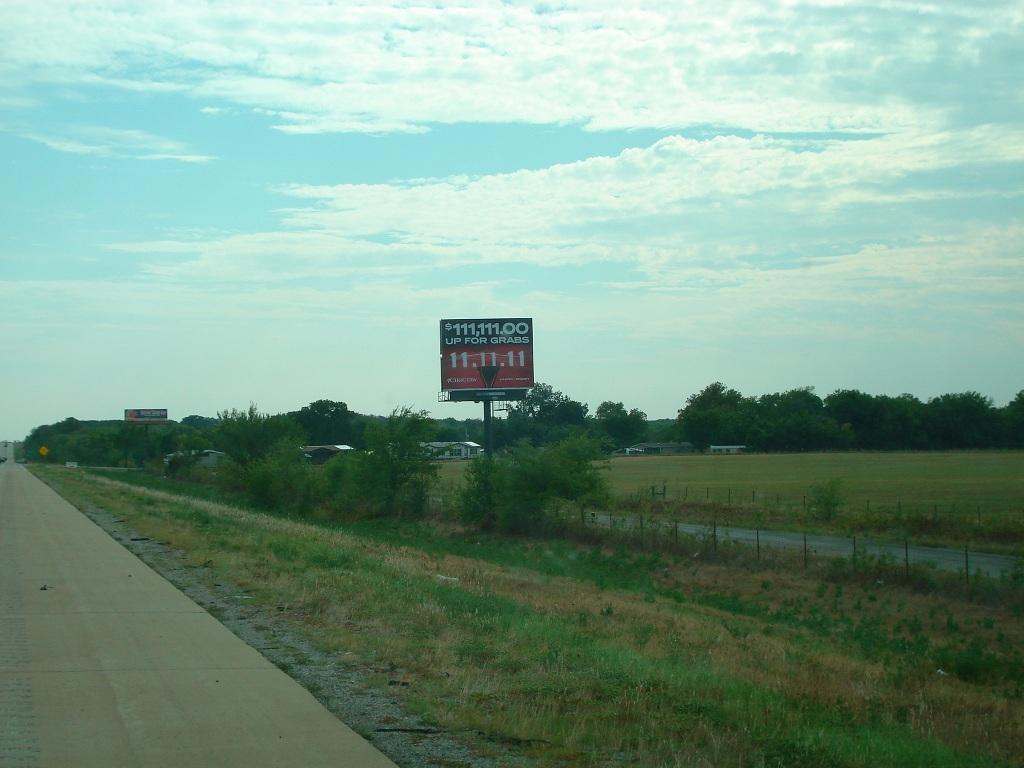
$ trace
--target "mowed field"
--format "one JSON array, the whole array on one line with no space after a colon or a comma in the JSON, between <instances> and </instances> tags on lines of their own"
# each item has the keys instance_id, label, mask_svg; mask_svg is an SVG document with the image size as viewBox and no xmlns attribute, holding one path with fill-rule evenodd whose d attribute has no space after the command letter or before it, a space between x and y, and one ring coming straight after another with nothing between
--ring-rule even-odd
<instances>
[{"instance_id":1,"label":"mowed field","mask_svg":"<svg viewBox=\"0 0 1024 768\"><path fill-rule=\"evenodd\" d=\"M738 506L750 504L780 511L801 509L815 484L841 478L844 503L849 509L900 509L905 513L917 512L945 514L1019 516L1024 520L1024 451L995 451L991 452L841 453L658 456L612 458L608 482L613 495L620 498L665 493L665 500L707 501ZM467 463L449 462L441 466L442 479L459 484Z\"/></svg>"}]
</instances>

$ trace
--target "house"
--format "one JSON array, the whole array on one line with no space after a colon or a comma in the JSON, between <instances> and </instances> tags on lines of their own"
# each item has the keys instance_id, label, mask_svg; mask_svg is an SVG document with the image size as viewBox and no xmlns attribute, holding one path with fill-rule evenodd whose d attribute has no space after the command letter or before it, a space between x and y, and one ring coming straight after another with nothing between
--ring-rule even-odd
<instances>
[{"instance_id":1,"label":"house","mask_svg":"<svg viewBox=\"0 0 1024 768\"><path fill-rule=\"evenodd\" d=\"M474 442L467 441L463 442L433 442L422 444L422 447L429 448L435 455L438 460L465 460L474 458L482 453L482 447Z\"/></svg>"},{"instance_id":2,"label":"house","mask_svg":"<svg viewBox=\"0 0 1024 768\"><path fill-rule=\"evenodd\" d=\"M688 454L693 452L693 445L688 442L649 442L637 444L626 449L626 455L671 455Z\"/></svg>"},{"instance_id":3,"label":"house","mask_svg":"<svg viewBox=\"0 0 1024 768\"><path fill-rule=\"evenodd\" d=\"M717 454L736 454L743 453L745 449L745 445L711 445L708 449L708 453Z\"/></svg>"},{"instance_id":4,"label":"house","mask_svg":"<svg viewBox=\"0 0 1024 768\"><path fill-rule=\"evenodd\" d=\"M332 457L340 453L353 450L351 446L345 445L312 445L308 446L301 446L301 450L304 458L314 464L318 465L326 463Z\"/></svg>"},{"instance_id":5,"label":"house","mask_svg":"<svg viewBox=\"0 0 1024 768\"><path fill-rule=\"evenodd\" d=\"M218 462L227 457L226 453L210 449L205 449L207 450L179 452L168 454L164 457L164 464L167 466L177 459L180 462L184 462L186 456L191 457L196 460L191 464L193 467L206 468L216 466Z\"/></svg>"}]
</instances>

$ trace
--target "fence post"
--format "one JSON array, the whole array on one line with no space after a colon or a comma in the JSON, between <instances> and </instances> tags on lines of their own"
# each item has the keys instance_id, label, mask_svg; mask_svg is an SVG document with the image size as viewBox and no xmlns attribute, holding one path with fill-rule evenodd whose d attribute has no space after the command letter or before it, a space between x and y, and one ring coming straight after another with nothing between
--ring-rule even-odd
<instances>
[{"instance_id":1,"label":"fence post","mask_svg":"<svg viewBox=\"0 0 1024 768\"><path fill-rule=\"evenodd\" d=\"M805 570L807 569L808 565L807 535L805 530L803 533L803 544L804 566Z\"/></svg>"},{"instance_id":2,"label":"fence post","mask_svg":"<svg viewBox=\"0 0 1024 768\"><path fill-rule=\"evenodd\" d=\"M759 528L757 528L756 531L757 556L757 562L760 562L760 547Z\"/></svg>"},{"instance_id":3,"label":"fence post","mask_svg":"<svg viewBox=\"0 0 1024 768\"><path fill-rule=\"evenodd\" d=\"M905 538L904 546L905 552L905 570L908 581L910 574L909 561L909 548L907 539Z\"/></svg>"},{"instance_id":4,"label":"fence post","mask_svg":"<svg viewBox=\"0 0 1024 768\"><path fill-rule=\"evenodd\" d=\"M969 585L969 545L965 545L965 583Z\"/></svg>"},{"instance_id":5,"label":"fence post","mask_svg":"<svg viewBox=\"0 0 1024 768\"><path fill-rule=\"evenodd\" d=\"M857 565L856 558L856 537L854 536L852 540L853 545L852 558L852 567L854 575L856 575L856 569Z\"/></svg>"}]
</instances>

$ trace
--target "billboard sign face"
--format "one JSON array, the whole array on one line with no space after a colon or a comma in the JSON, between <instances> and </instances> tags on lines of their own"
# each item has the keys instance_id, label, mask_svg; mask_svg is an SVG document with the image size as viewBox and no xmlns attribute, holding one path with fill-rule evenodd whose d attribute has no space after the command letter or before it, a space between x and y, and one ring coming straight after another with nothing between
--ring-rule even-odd
<instances>
[{"instance_id":1,"label":"billboard sign face","mask_svg":"<svg viewBox=\"0 0 1024 768\"><path fill-rule=\"evenodd\" d=\"M166 424L168 421L168 413L167 409L125 409L125 422L139 424Z\"/></svg>"},{"instance_id":2,"label":"billboard sign face","mask_svg":"<svg viewBox=\"0 0 1024 768\"><path fill-rule=\"evenodd\" d=\"M441 387L443 391L465 393L466 397L455 397L451 399L518 399L522 392L513 392L509 397L488 398L485 390L525 390L535 386L533 360L533 318L490 318L485 319L448 319L440 321ZM469 390L481 392L479 397L469 395Z\"/></svg>"}]
</instances>

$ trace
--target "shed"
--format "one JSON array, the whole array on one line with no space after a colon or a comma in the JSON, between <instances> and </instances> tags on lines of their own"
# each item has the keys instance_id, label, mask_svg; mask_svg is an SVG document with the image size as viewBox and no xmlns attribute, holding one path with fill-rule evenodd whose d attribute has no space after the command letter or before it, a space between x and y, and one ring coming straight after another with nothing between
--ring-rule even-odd
<instances>
[{"instance_id":1,"label":"shed","mask_svg":"<svg viewBox=\"0 0 1024 768\"><path fill-rule=\"evenodd\" d=\"M626 449L626 455L675 455L693 453L693 445L688 442L646 442L633 445Z\"/></svg>"},{"instance_id":2,"label":"shed","mask_svg":"<svg viewBox=\"0 0 1024 768\"><path fill-rule=\"evenodd\" d=\"M326 462L334 456L340 453L353 450L352 446L344 445L312 445L308 446L302 446L301 450L304 458L314 464L322 464Z\"/></svg>"}]
</instances>

